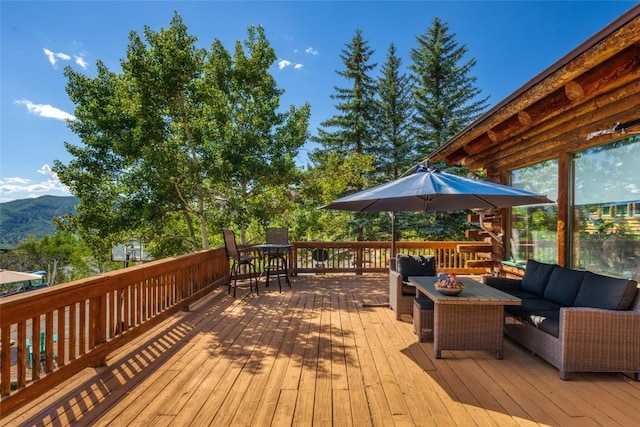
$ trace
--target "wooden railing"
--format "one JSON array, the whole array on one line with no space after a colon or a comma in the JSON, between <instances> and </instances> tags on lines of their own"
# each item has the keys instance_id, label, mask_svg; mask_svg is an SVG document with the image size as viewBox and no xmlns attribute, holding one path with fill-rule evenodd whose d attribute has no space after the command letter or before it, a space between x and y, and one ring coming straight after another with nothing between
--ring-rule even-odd
<instances>
[{"instance_id":1,"label":"wooden railing","mask_svg":"<svg viewBox=\"0 0 640 427\"><path fill-rule=\"evenodd\" d=\"M388 271L391 254L391 247L390 242L295 242L292 254L290 258L290 268L294 274L303 273L347 273L352 272L358 274L373 272L383 273ZM437 260L437 270L460 274L483 274L486 270L485 266L477 263L484 262L479 253L490 253L492 245L480 242L471 242L442 241L438 242L396 242L396 252L411 255L435 255ZM475 251L464 251L464 247L473 244ZM472 262L480 266L471 266Z\"/></svg>"},{"instance_id":2,"label":"wooden railing","mask_svg":"<svg viewBox=\"0 0 640 427\"><path fill-rule=\"evenodd\" d=\"M163 320L197 300L216 287L225 284L229 268L224 247L180 257L153 262L7 298L0 299L0 330L1 356L0 390L2 398L0 402L0 414L7 414L40 394L88 367L104 365L108 353L154 327Z\"/></svg>"},{"instance_id":3,"label":"wooden railing","mask_svg":"<svg viewBox=\"0 0 640 427\"><path fill-rule=\"evenodd\" d=\"M189 305L217 287L226 285L230 265L223 247L184 256L156 261L44 289L0 299L0 395L0 418L84 369L103 365L109 353L149 330L177 311L187 309ZM391 249L390 242L295 242L289 260L289 268L292 274L315 273L352 273L387 272ZM478 252L487 252L490 247L481 243L473 252L464 250L471 242L397 242L397 253L436 255L439 270L456 273L485 273L485 268L469 267L469 262L478 261Z\"/></svg>"}]
</instances>

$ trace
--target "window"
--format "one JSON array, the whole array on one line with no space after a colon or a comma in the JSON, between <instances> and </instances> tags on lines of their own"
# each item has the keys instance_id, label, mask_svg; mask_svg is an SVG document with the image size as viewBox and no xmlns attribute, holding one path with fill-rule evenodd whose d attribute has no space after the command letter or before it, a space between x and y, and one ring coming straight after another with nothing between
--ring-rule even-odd
<instances>
[{"instance_id":1,"label":"window","mask_svg":"<svg viewBox=\"0 0 640 427\"><path fill-rule=\"evenodd\" d=\"M508 231L509 235L508 256L512 261L521 262L530 259L534 259L541 262L554 263L558 261L557 244L557 225L558 217L556 204L548 204L517 207L511 209ZM557 161L551 160L514 171L511 175L511 185L515 187L544 194L551 200L557 200L557 186L558 174Z\"/></svg>"},{"instance_id":2,"label":"window","mask_svg":"<svg viewBox=\"0 0 640 427\"><path fill-rule=\"evenodd\" d=\"M596 147L574 154L572 163L573 173L573 215L571 247L571 266L613 276L639 279L640 273L638 262L640 255L640 176L636 170L640 162L640 138L636 136L620 140L610 144Z\"/></svg>"},{"instance_id":3,"label":"window","mask_svg":"<svg viewBox=\"0 0 640 427\"><path fill-rule=\"evenodd\" d=\"M624 217L628 215L628 204L624 203L625 204L620 204L615 206L615 215L613 216L620 217Z\"/></svg>"}]
</instances>

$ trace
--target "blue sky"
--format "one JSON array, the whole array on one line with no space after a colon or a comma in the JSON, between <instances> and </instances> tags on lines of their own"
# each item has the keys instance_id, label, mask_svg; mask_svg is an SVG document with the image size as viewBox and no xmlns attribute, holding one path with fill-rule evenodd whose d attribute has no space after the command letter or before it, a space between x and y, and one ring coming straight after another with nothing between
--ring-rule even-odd
<instances>
[{"instance_id":1,"label":"blue sky","mask_svg":"<svg viewBox=\"0 0 640 427\"><path fill-rule=\"evenodd\" d=\"M409 52L416 44L416 37L425 33L436 16L448 24L458 43L468 48L468 59L475 58L478 64L472 71L484 96L489 96L490 105L496 104L637 3L626 1L535 1L529 2L439 1L264 1L256 2L234 1L0 1L0 202L45 195L70 195L49 170L55 159L67 162L71 159L63 146L65 141L80 145L78 138L66 126L65 119L73 119L74 108L65 91L64 67L68 65L90 77L95 76L95 62L101 60L113 71L120 71L120 59L125 57L130 31L141 33L145 24L155 31L168 27L175 11L180 13L191 34L197 37L199 46L208 48L217 38L232 52L235 41L245 39L248 25L262 25L278 57L271 70L284 94L281 101L283 107L310 102L311 108L310 133L315 134L320 123L335 114L334 102L330 97L336 86L345 87L348 83L335 73L345 68L339 56L359 28L375 53L373 59L380 66L384 63L389 45L393 42L405 66L410 65ZM306 165L306 150L313 147L309 144L301 152L299 162Z\"/></svg>"}]
</instances>

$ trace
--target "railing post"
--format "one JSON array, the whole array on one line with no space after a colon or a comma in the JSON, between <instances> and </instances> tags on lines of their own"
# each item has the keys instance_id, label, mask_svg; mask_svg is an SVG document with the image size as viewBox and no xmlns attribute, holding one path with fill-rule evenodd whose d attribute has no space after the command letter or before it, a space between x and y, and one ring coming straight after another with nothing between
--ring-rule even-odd
<instances>
[{"instance_id":1,"label":"railing post","mask_svg":"<svg viewBox=\"0 0 640 427\"><path fill-rule=\"evenodd\" d=\"M105 295L101 295L101 296L90 299L89 333L89 345L90 349L94 349L99 345L106 342L106 316L107 304ZM97 367L106 365L106 355L96 363L94 367Z\"/></svg>"},{"instance_id":2,"label":"railing post","mask_svg":"<svg viewBox=\"0 0 640 427\"><path fill-rule=\"evenodd\" d=\"M297 265L298 255L297 248L294 244L293 246L288 261L289 265L288 267L290 272L292 276L296 276L297 274Z\"/></svg>"}]
</instances>

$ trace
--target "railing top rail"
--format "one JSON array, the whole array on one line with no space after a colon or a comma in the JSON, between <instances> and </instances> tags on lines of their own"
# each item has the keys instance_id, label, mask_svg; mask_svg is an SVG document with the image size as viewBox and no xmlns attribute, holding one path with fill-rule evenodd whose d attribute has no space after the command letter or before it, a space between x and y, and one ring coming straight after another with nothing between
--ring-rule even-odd
<instances>
[{"instance_id":1,"label":"railing top rail","mask_svg":"<svg viewBox=\"0 0 640 427\"><path fill-rule=\"evenodd\" d=\"M305 248L338 248L361 247L390 247L391 243L390 241L345 241L335 242L313 241L296 241L292 243L294 247ZM484 246L491 246L492 244L488 242L476 241L426 241L422 242L410 241L400 241L396 242L396 247L415 248L455 248L459 245L466 244Z\"/></svg>"}]
</instances>

